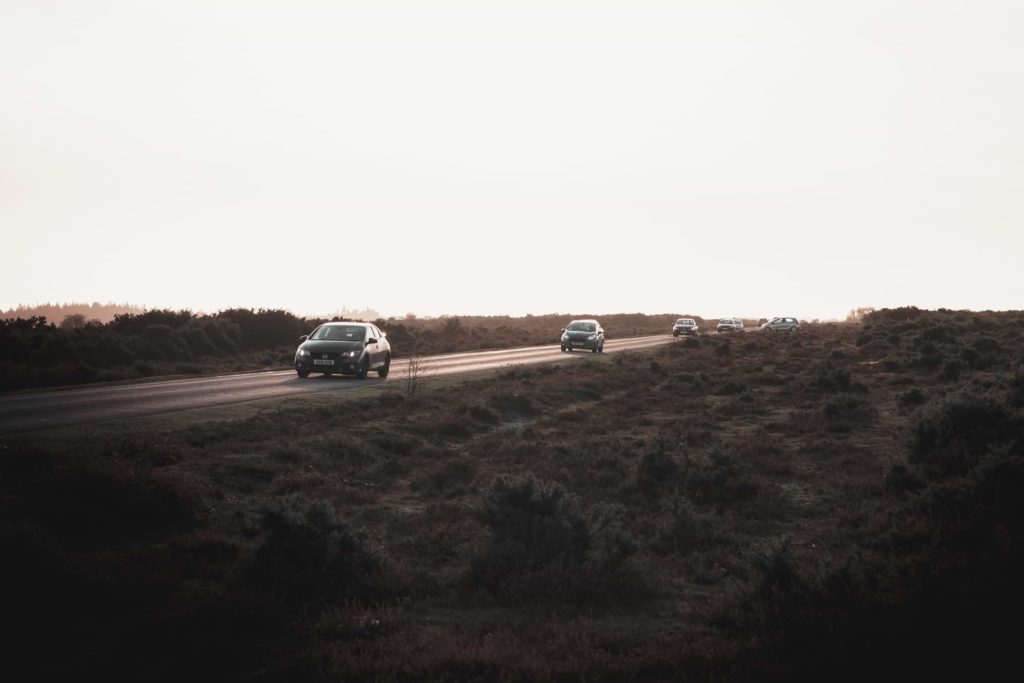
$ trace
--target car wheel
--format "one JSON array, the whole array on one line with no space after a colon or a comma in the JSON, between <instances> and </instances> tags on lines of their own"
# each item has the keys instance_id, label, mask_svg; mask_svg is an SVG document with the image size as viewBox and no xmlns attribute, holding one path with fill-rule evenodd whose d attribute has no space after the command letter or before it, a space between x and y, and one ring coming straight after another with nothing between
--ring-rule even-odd
<instances>
[{"instance_id":1,"label":"car wheel","mask_svg":"<svg viewBox=\"0 0 1024 683\"><path fill-rule=\"evenodd\" d=\"M598 351L598 346L594 345L596 346L592 349L592 353L597 353Z\"/></svg>"},{"instance_id":2,"label":"car wheel","mask_svg":"<svg viewBox=\"0 0 1024 683\"><path fill-rule=\"evenodd\" d=\"M304 379L309 377L311 371L308 369L304 369L296 366L296 372L299 378L303 378Z\"/></svg>"},{"instance_id":3,"label":"car wheel","mask_svg":"<svg viewBox=\"0 0 1024 683\"><path fill-rule=\"evenodd\" d=\"M368 358L364 358L359 364L355 372L355 377L361 380L366 378L369 370L369 362Z\"/></svg>"},{"instance_id":4,"label":"car wheel","mask_svg":"<svg viewBox=\"0 0 1024 683\"><path fill-rule=\"evenodd\" d=\"M792 333L797 331L797 328L794 326L789 328L789 332Z\"/></svg>"},{"instance_id":5,"label":"car wheel","mask_svg":"<svg viewBox=\"0 0 1024 683\"><path fill-rule=\"evenodd\" d=\"M390 354L387 354L385 360L385 362L383 366L377 370L378 376L381 378L385 378L388 376L390 368Z\"/></svg>"},{"instance_id":6,"label":"car wheel","mask_svg":"<svg viewBox=\"0 0 1024 683\"><path fill-rule=\"evenodd\" d=\"M561 346L560 349L561 352L566 352L566 348L565 346Z\"/></svg>"}]
</instances>

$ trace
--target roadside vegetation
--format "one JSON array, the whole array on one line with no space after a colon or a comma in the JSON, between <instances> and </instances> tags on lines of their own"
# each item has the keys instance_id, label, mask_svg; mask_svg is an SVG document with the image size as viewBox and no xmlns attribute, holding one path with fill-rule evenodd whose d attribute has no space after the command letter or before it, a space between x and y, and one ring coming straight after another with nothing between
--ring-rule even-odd
<instances>
[{"instance_id":1,"label":"roadside vegetation","mask_svg":"<svg viewBox=\"0 0 1024 683\"><path fill-rule=\"evenodd\" d=\"M24 435L0 440L0 594L9 622L18 626L7 667L46 677L92 674L115 680L177 680L195 676L242 681L863 680L880 677L988 679L1014 662L1015 619L1024 605L1020 578L1024 569L1024 312L983 314L899 309L868 313L861 324L808 325L800 334L756 334L682 339L662 347L503 370L495 376L437 392L427 383L412 397L388 388L343 404L269 410L249 419L111 437L81 434L61 440Z\"/></svg>"},{"instance_id":2,"label":"roadside vegetation","mask_svg":"<svg viewBox=\"0 0 1024 683\"><path fill-rule=\"evenodd\" d=\"M209 316L182 311L156 309L143 312L117 314L107 323L87 319L84 314L68 315L58 325L41 316L0 320L0 391L160 376L249 371L292 366L300 335L309 333L326 319L300 318L285 310L228 309ZM395 357L558 343L559 331L572 316L552 315L515 318L503 316L382 319L372 321L388 334ZM610 338L663 333L671 330L674 315L617 314L602 317Z\"/></svg>"}]
</instances>

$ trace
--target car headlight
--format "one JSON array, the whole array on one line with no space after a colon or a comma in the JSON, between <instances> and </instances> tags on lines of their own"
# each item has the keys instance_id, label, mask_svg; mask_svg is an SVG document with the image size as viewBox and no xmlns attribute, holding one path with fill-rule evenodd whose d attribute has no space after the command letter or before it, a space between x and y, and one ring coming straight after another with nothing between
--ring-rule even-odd
<instances>
[{"instance_id":1,"label":"car headlight","mask_svg":"<svg viewBox=\"0 0 1024 683\"><path fill-rule=\"evenodd\" d=\"M561 338L562 341L569 341L569 337L567 334L563 334Z\"/></svg>"},{"instance_id":2,"label":"car headlight","mask_svg":"<svg viewBox=\"0 0 1024 683\"><path fill-rule=\"evenodd\" d=\"M342 354L343 357L352 358L356 356L361 352L357 350L352 350Z\"/></svg>"},{"instance_id":3,"label":"car headlight","mask_svg":"<svg viewBox=\"0 0 1024 683\"><path fill-rule=\"evenodd\" d=\"M597 334L595 333L593 334L591 334L588 338L588 340L594 340L597 338Z\"/></svg>"},{"instance_id":4,"label":"car headlight","mask_svg":"<svg viewBox=\"0 0 1024 683\"><path fill-rule=\"evenodd\" d=\"M311 354L308 350L300 348L299 350L298 348L296 355L299 356L308 356Z\"/></svg>"}]
</instances>

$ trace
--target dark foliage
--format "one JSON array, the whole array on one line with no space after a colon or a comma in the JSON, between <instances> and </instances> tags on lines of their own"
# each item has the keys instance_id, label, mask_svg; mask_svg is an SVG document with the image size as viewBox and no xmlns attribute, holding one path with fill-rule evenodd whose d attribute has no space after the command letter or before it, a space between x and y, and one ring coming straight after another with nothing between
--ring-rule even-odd
<instances>
[{"instance_id":1,"label":"dark foliage","mask_svg":"<svg viewBox=\"0 0 1024 683\"><path fill-rule=\"evenodd\" d=\"M318 500L299 510L291 500L262 510L260 521L263 539L255 554L249 575L254 586L281 604L295 608L308 601L330 602L370 598L377 594L377 580L381 572L381 563L367 548L365 540L353 533L347 525L339 521L333 508L327 501Z\"/></svg>"},{"instance_id":2,"label":"dark foliage","mask_svg":"<svg viewBox=\"0 0 1024 683\"><path fill-rule=\"evenodd\" d=\"M528 476L521 478L500 477L484 492L475 516L490 532L488 543L472 564L472 578L475 583L493 590L501 590L509 577L534 573L552 569L566 571L579 570L586 560L591 541L590 530L571 497L558 485Z\"/></svg>"},{"instance_id":3,"label":"dark foliage","mask_svg":"<svg viewBox=\"0 0 1024 683\"><path fill-rule=\"evenodd\" d=\"M962 474L972 467L994 446L1015 439L1020 443L1022 424L1020 417L1012 415L1006 406L992 397L969 394L962 394L926 409L914 424L911 432L908 459L910 463L920 465L928 472L935 474Z\"/></svg>"}]
</instances>

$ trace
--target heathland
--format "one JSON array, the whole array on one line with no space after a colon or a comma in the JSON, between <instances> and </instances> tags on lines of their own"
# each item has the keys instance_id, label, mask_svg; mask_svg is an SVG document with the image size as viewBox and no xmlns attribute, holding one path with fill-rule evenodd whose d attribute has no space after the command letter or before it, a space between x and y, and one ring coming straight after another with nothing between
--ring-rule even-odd
<instances>
[{"instance_id":1,"label":"heathland","mask_svg":"<svg viewBox=\"0 0 1024 683\"><path fill-rule=\"evenodd\" d=\"M859 324L810 324L800 333L687 338L652 350L579 356L441 387L427 381L411 396L367 386L317 404L284 402L251 418L120 434L21 435L0 440L0 588L6 621L16 626L5 668L31 671L34 679L92 675L111 680L352 680L497 681L824 680L989 678L1015 661L1024 553L1024 313L932 312L910 308L872 312Z\"/></svg>"}]
</instances>

